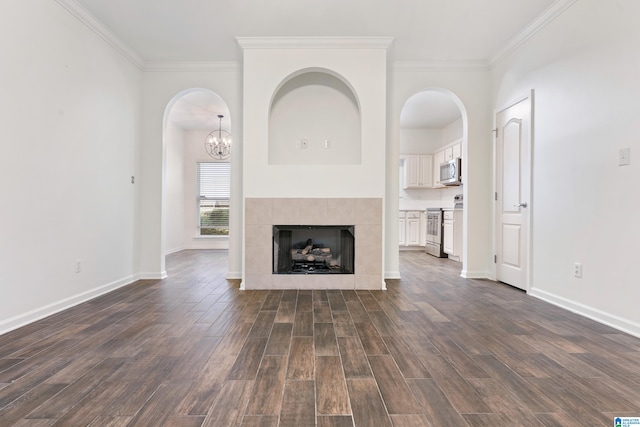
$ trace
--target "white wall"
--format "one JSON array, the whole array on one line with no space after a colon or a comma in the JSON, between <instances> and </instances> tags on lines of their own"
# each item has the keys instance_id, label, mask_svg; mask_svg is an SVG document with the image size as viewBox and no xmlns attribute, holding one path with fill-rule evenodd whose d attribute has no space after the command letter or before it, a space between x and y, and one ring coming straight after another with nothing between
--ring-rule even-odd
<instances>
[{"instance_id":1,"label":"white wall","mask_svg":"<svg viewBox=\"0 0 640 427\"><path fill-rule=\"evenodd\" d=\"M494 105L497 109L529 90L534 89L533 193L531 205L532 225L532 294L626 330L640 336L640 311L637 307L640 292L633 268L637 262L640 236L638 185L640 178L638 155L640 148L640 51L640 3L634 0L601 1L597 0L580 0L530 40L513 55L497 64L492 71ZM618 166L618 150L624 147L631 147L631 166ZM583 279L573 278L573 262L583 263Z\"/></svg>"},{"instance_id":2,"label":"white wall","mask_svg":"<svg viewBox=\"0 0 640 427\"><path fill-rule=\"evenodd\" d=\"M442 130L442 145L446 145L454 142L463 138L463 126L462 117L445 126Z\"/></svg>"},{"instance_id":3,"label":"white wall","mask_svg":"<svg viewBox=\"0 0 640 427\"><path fill-rule=\"evenodd\" d=\"M0 162L0 228L0 333L54 312L134 280L138 269L138 235L136 198L140 180L136 164L139 139L141 71L57 3L49 0L33 0L26 2L2 2L0 6L0 27L4 36L0 38L0 55L2 59L0 86L3 101L0 106L2 136ZM75 273L75 260L81 260L81 273ZM131 176L136 176L136 184L131 184Z\"/></svg>"},{"instance_id":4,"label":"white wall","mask_svg":"<svg viewBox=\"0 0 640 427\"><path fill-rule=\"evenodd\" d=\"M194 208L189 211L185 202L185 138L183 129L179 127L170 119L167 124L164 136L166 147L166 197L167 201L166 206L166 253L171 253L179 251L185 248L185 216L192 212Z\"/></svg>"},{"instance_id":5,"label":"white wall","mask_svg":"<svg viewBox=\"0 0 640 427\"><path fill-rule=\"evenodd\" d=\"M442 144L442 129L400 129L399 139L400 143L400 154L430 154L438 150Z\"/></svg>"}]
</instances>

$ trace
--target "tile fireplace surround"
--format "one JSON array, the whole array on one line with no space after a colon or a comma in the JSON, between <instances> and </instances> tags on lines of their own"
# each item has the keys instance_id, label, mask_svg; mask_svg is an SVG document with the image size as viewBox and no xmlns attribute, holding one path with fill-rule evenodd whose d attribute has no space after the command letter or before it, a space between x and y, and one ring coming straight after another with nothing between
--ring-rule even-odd
<instances>
[{"instance_id":1,"label":"tile fireplace surround","mask_svg":"<svg viewBox=\"0 0 640 427\"><path fill-rule=\"evenodd\" d=\"M383 230L383 202L381 198L245 198L245 241L244 262L245 268L243 284L244 289L385 289L383 278L382 240ZM354 274L337 274L325 275L321 274L295 275L272 273L273 239L272 231L274 225L354 225L355 237L355 259Z\"/></svg>"}]
</instances>

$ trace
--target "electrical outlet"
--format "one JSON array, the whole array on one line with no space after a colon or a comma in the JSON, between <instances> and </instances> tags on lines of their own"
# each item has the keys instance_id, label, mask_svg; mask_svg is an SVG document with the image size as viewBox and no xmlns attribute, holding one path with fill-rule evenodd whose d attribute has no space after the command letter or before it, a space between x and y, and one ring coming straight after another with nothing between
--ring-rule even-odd
<instances>
[{"instance_id":1,"label":"electrical outlet","mask_svg":"<svg viewBox=\"0 0 640 427\"><path fill-rule=\"evenodd\" d=\"M330 140L325 140L324 143L324 148L327 149L331 149L332 147L332 141Z\"/></svg>"},{"instance_id":2,"label":"electrical outlet","mask_svg":"<svg viewBox=\"0 0 640 427\"><path fill-rule=\"evenodd\" d=\"M76 273L80 273L81 271L81 260L76 260L75 263L75 271Z\"/></svg>"},{"instance_id":3,"label":"electrical outlet","mask_svg":"<svg viewBox=\"0 0 640 427\"><path fill-rule=\"evenodd\" d=\"M578 278L582 278L582 264L580 263L574 263L574 277Z\"/></svg>"}]
</instances>

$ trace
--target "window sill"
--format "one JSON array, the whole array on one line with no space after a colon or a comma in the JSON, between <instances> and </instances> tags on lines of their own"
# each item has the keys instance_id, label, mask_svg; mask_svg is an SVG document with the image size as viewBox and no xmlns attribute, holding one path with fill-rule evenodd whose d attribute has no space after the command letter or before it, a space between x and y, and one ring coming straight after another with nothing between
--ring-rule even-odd
<instances>
[{"instance_id":1,"label":"window sill","mask_svg":"<svg viewBox=\"0 0 640 427\"><path fill-rule=\"evenodd\" d=\"M229 236L227 235L197 235L192 238L196 239L213 240L224 240L228 239Z\"/></svg>"}]
</instances>

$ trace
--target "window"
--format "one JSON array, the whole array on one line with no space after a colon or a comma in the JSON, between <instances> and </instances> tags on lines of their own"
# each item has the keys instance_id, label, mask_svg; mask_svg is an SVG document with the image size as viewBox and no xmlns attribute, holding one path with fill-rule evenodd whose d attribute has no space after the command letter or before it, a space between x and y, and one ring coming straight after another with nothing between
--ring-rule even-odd
<instances>
[{"instance_id":1,"label":"window","mask_svg":"<svg viewBox=\"0 0 640 427\"><path fill-rule=\"evenodd\" d=\"M198 164L198 168L199 222L200 235L229 235L229 211L230 189L230 163L226 162L202 162Z\"/></svg>"}]
</instances>

